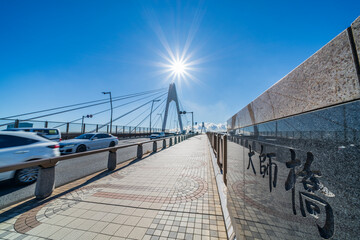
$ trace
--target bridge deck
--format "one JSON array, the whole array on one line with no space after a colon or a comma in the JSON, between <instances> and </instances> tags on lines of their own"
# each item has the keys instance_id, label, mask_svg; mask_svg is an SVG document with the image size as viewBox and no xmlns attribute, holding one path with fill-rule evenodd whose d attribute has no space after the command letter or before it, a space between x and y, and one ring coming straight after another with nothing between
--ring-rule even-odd
<instances>
[{"instance_id":1,"label":"bridge deck","mask_svg":"<svg viewBox=\"0 0 360 240\"><path fill-rule=\"evenodd\" d=\"M31 199L0 211L0 239L7 239L133 239L226 239L226 232L209 153L206 136L202 135L191 138L172 147L138 161L124 163L111 173L103 172L95 174L56 189L52 197L41 202Z\"/></svg>"}]
</instances>

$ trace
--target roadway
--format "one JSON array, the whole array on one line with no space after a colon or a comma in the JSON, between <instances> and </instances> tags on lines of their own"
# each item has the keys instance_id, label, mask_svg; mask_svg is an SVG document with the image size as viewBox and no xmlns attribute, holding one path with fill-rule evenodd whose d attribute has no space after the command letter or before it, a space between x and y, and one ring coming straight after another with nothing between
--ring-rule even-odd
<instances>
[{"instance_id":1,"label":"roadway","mask_svg":"<svg viewBox=\"0 0 360 240\"><path fill-rule=\"evenodd\" d=\"M55 185L57 187L83 177L107 168L108 153L106 152L67 160L59 163L56 167L55 178L56 180ZM27 186L17 186L11 181L0 182L0 209L14 202L33 196L36 184L34 184ZM136 157L137 146L117 150L117 162L119 163L130 159ZM149 141L149 138L135 138L133 139L127 139L119 140L119 146L139 142ZM143 152L152 151L152 144L143 144ZM162 142L158 142L158 147L163 145L159 145Z\"/></svg>"}]
</instances>

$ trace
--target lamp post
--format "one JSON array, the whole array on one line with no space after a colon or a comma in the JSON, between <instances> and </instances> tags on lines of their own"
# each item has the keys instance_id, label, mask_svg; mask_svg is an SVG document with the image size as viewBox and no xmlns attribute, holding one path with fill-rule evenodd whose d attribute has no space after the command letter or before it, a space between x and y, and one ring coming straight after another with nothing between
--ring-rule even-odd
<instances>
[{"instance_id":1,"label":"lamp post","mask_svg":"<svg viewBox=\"0 0 360 240\"><path fill-rule=\"evenodd\" d=\"M180 111L179 114L184 114L191 113L192 115L192 132L194 132L194 123L193 112Z\"/></svg>"},{"instance_id":2,"label":"lamp post","mask_svg":"<svg viewBox=\"0 0 360 240\"><path fill-rule=\"evenodd\" d=\"M112 98L111 91L107 92L101 92L104 94L109 94L110 98L111 111L110 126L110 135L112 132L112 121L113 113Z\"/></svg>"},{"instance_id":3,"label":"lamp post","mask_svg":"<svg viewBox=\"0 0 360 240\"><path fill-rule=\"evenodd\" d=\"M85 131L84 118L91 118L94 116L90 114L89 115L83 116L82 117L82 125L81 123L82 128L81 132L84 133Z\"/></svg>"},{"instance_id":4,"label":"lamp post","mask_svg":"<svg viewBox=\"0 0 360 240\"><path fill-rule=\"evenodd\" d=\"M151 126L152 114L154 102L158 102L161 100L152 100L152 103L150 115L150 135L152 131L151 130Z\"/></svg>"}]
</instances>

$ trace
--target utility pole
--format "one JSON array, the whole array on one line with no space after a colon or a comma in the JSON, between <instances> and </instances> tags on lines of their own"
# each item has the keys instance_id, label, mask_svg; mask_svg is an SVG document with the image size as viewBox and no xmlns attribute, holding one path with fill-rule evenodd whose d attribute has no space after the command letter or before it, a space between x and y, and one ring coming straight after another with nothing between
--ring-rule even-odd
<instances>
[{"instance_id":1,"label":"utility pole","mask_svg":"<svg viewBox=\"0 0 360 240\"><path fill-rule=\"evenodd\" d=\"M104 94L109 94L110 96L110 101L111 111L110 126L110 135L112 132L112 123L113 113L112 98L111 91L107 92L101 92Z\"/></svg>"},{"instance_id":2,"label":"utility pole","mask_svg":"<svg viewBox=\"0 0 360 240\"><path fill-rule=\"evenodd\" d=\"M152 131L151 130L151 129L152 125L151 127L152 114L154 102L158 102L161 100L152 100L152 103L150 115L150 135Z\"/></svg>"}]
</instances>

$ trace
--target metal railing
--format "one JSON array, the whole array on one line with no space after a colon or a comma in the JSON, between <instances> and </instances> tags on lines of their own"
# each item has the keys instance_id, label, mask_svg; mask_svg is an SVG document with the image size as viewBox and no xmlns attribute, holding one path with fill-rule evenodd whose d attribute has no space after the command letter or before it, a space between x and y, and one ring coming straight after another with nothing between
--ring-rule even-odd
<instances>
[{"instance_id":1,"label":"metal railing","mask_svg":"<svg viewBox=\"0 0 360 240\"><path fill-rule=\"evenodd\" d=\"M167 146L166 140L169 139L169 147L185 140L193 136L193 134L184 135L172 136L160 139L141 142L118 146L111 147L95 150L67 155L45 159L36 160L0 167L0 173L9 171L13 171L26 168L33 167L40 167L35 189L35 197L38 199L42 199L47 197L51 195L55 187L55 168L57 163L61 161L70 160L76 158L95 154L105 152L109 152L107 167L109 171L115 170L117 163L117 158L116 154L117 150L130 147L137 146L137 158L140 159L143 157L143 145L149 143L153 143L153 147L152 152L157 152L157 142L162 140L162 149L165 149Z\"/></svg>"},{"instance_id":2,"label":"metal railing","mask_svg":"<svg viewBox=\"0 0 360 240\"><path fill-rule=\"evenodd\" d=\"M212 148L217 159L217 164L219 167L223 176L223 180L226 186L227 184L227 135L225 134L216 133L210 132L206 133L209 139Z\"/></svg>"},{"instance_id":3,"label":"metal railing","mask_svg":"<svg viewBox=\"0 0 360 240\"><path fill-rule=\"evenodd\" d=\"M83 133L89 131L105 133L110 133L110 124L102 128L98 128L103 124L91 124L87 123L81 124L82 123L64 122L45 121L33 120L28 120L30 121L15 119L10 119L0 118L0 130L3 130L7 128L29 127L38 128L58 128L62 134L75 133ZM114 134L123 134L150 133L150 128L146 127L132 126L113 125L111 131ZM151 132L161 132L161 128L151 128ZM166 133L169 130L165 130Z\"/></svg>"}]
</instances>

